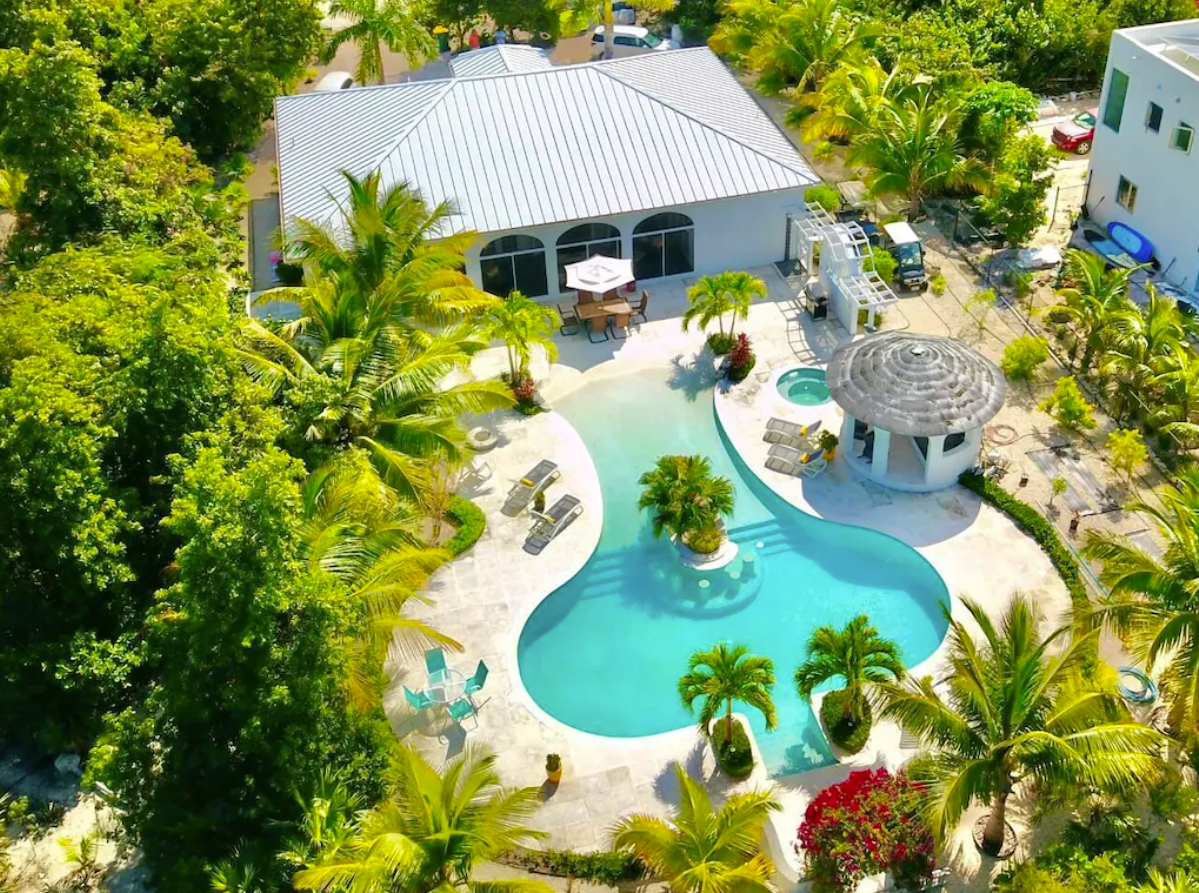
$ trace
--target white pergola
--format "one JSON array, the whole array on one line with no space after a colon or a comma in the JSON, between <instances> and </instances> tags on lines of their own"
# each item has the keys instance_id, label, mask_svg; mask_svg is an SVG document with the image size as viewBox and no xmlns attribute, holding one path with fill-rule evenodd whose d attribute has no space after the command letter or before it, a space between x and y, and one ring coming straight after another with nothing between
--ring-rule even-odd
<instances>
[{"instance_id":1,"label":"white pergola","mask_svg":"<svg viewBox=\"0 0 1199 893\"><path fill-rule=\"evenodd\" d=\"M825 375L831 396L844 411L840 448L851 467L879 483L895 489L926 493L952 485L961 473L974 465L981 445L982 427L1002 408L1007 383L1001 371L981 354L955 339L902 332L890 332L840 345L832 356Z\"/></svg>"},{"instance_id":2,"label":"white pergola","mask_svg":"<svg viewBox=\"0 0 1199 893\"><path fill-rule=\"evenodd\" d=\"M867 329L874 331L878 311L899 301L893 291L875 272L864 270L864 262L870 255L869 240L857 222L837 222L822 206L804 203L804 214L790 217L793 235L796 241L796 257L806 270L812 270L816 246L820 245L820 257L816 272L820 289L828 295L834 314L851 335L857 332L859 314L865 309Z\"/></svg>"}]
</instances>

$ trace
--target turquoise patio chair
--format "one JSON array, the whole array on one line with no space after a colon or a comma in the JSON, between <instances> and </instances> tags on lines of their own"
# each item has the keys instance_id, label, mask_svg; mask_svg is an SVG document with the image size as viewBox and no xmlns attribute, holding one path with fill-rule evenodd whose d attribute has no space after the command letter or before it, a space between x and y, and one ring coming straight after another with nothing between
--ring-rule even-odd
<instances>
[{"instance_id":1,"label":"turquoise patio chair","mask_svg":"<svg viewBox=\"0 0 1199 893\"><path fill-rule=\"evenodd\" d=\"M474 716L477 725L477 712L474 706L467 699L460 699L450 704L448 708L449 715L454 722L461 724L462 720L468 717Z\"/></svg>"},{"instance_id":2,"label":"turquoise patio chair","mask_svg":"<svg viewBox=\"0 0 1199 893\"><path fill-rule=\"evenodd\" d=\"M480 660L474 674L466 682L464 694L468 696L476 693L482 690L485 684L489 671L487 666L484 661Z\"/></svg>"},{"instance_id":3,"label":"turquoise patio chair","mask_svg":"<svg viewBox=\"0 0 1199 893\"><path fill-rule=\"evenodd\" d=\"M445 670L447 667L445 655L441 648L435 648L425 651L425 662L427 673L430 675Z\"/></svg>"},{"instance_id":4,"label":"turquoise patio chair","mask_svg":"<svg viewBox=\"0 0 1199 893\"><path fill-rule=\"evenodd\" d=\"M421 711L430 708L436 704L425 692L415 693L405 685L404 690L407 703L416 710Z\"/></svg>"}]
</instances>

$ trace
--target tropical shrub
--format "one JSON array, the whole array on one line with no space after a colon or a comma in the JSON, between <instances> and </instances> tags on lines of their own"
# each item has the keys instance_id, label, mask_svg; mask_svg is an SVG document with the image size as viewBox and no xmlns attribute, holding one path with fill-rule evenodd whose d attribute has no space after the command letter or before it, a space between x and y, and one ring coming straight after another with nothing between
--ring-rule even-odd
<instances>
[{"instance_id":1,"label":"tropical shrub","mask_svg":"<svg viewBox=\"0 0 1199 893\"><path fill-rule=\"evenodd\" d=\"M808 806L797 835L798 847L805 857L814 893L851 893L864 877L883 872L891 873L900 889L917 889L930 877L935 861L934 835L922 816L922 789L903 774L892 775L887 769L853 771L845 781L823 789Z\"/></svg>"},{"instance_id":2,"label":"tropical shrub","mask_svg":"<svg viewBox=\"0 0 1199 893\"><path fill-rule=\"evenodd\" d=\"M898 263L892 254L884 249L876 247L871 247L869 256L863 264L865 271L874 271L884 282L891 283L894 279Z\"/></svg>"},{"instance_id":3,"label":"tropical shrub","mask_svg":"<svg viewBox=\"0 0 1199 893\"><path fill-rule=\"evenodd\" d=\"M486 517L483 511L474 503L465 497L455 496L450 499L445 515L458 527L456 532L442 547L456 556L468 550L481 538L486 528Z\"/></svg>"},{"instance_id":4,"label":"tropical shrub","mask_svg":"<svg viewBox=\"0 0 1199 893\"><path fill-rule=\"evenodd\" d=\"M943 295L947 287L946 279L942 273L937 273L931 277L930 284L930 288L934 295L939 296Z\"/></svg>"},{"instance_id":5,"label":"tropical shrub","mask_svg":"<svg viewBox=\"0 0 1199 893\"><path fill-rule=\"evenodd\" d=\"M713 525L693 532L687 538L687 545L694 551L701 554L713 553L719 549L725 538L723 531L717 526Z\"/></svg>"},{"instance_id":6,"label":"tropical shrub","mask_svg":"<svg viewBox=\"0 0 1199 893\"><path fill-rule=\"evenodd\" d=\"M553 849L537 850L517 847L499 856L496 861L534 873L570 878L610 887L615 887L641 880L645 874L645 865L633 855L621 852L579 852Z\"/></svg>"},{"instance_id":7,"label":"tropical shrub","mask_svg":"<svg viewBox=\"0 0 1199 893\"><path fill-rule=\"evenodd\" d=\"M736 343L735 337L729 334L720 332L713 332L708 335L706 342L708 346L716 356L726 356Z\"/></svg>"},{"instance_id":8,"label":"tropical shrub","mask_svg":"<svg viewBox=\"0 0 1199 893\"><path fill-rule=\"evenodd\" d=\"M756 358L752 350L748 337L743 333L738 333L736 342L728 354L727 374L730 381L735 382L743 381L753 368L756 362Z\"/></svg>"},{"instance_id":9,"label":"tropical shrub","mask_svg":"<svg viewBox=\"0 0 1199 893\"><path fill-rule=\"evenodd\" d=\"M862 750L868 740L872 729L873 711L868 701L864 701L855 714L847 714L850 697L848 692L842 689L829 692L824 697L820 706L820 718L831 742L847 754L855 754Z\"/></svg>"},{"instance_id":10,"label":"tropical shrub","mask_svg":"<svg viewBox=\"0 0 1199 893\"><path fill-rule=\"evenodd\" d=\"M809 205L817 205L832 214L840 208L840 195L835 188L826 184L816 185L805 190L804 199Z\"/></svg>"},{"instance_id":11,"label":"tropical shrub","mask_svg":"<svg viewBox=\"0 0 1199 893\"><path fill-rule=\"evenodd\" d=\"M1048 343L1043 338L1028 335L1017 338L1006 346L1000 365L1003 372L1011 381L1029 381L1035 377L1037 369L1049 359Z\"/></svg>"},{"instance_id":12,"label":"tropical shrub","mask_svg":"<svg viewBox=\"0 0 1199 893\"><path fill-rule=\"evenodd\" d=\"M1073 376L1066 376L1059 379L1052 394L1038 406L1039 410L1049 413L1062 428L1075 432L1096 427L1096 423L1092 415L1093 405L1085 400Z\"/></svg>"},{"instance_id":13,"label":"tropical shrub","mask_svg":"<svg viewBox=\"0 0 1199 893\"><path fill-rule=\"evenodd\" d=\"M540 408L536 402L536 384L532 377L524 373L518 373L516 377L511 380L510 385L515 402L515 408L526 415L533 415L539 412Z\"/></svg>"},{"instance_id":14,"label":"tropical shrub","mask_svg":"<svg viewBox=\"0 0 1199 893\"><path fill-rule=\"evenodd\" d=\"M731 732L726 736L723 726L719 729L713 729L710 739L719 766L726 774L735 779L741 779L749 776L753 769L754 763L751 744L742 723L734 718L731 723Z\"/></svg>"},{"instance_id":15,"label":"tropical shrub","mask_svg":"<svg viewBox=\"0 0 1199 893\"><path fill-rule=\"evenodd\" d=\"M1137 471L1150 457L1141 432L1135 429L1119 429L1110 433L1106 443L1109 453L1108 459L1115 470L1121 473L1131 480Z\"/></svg>"}]
</instances>

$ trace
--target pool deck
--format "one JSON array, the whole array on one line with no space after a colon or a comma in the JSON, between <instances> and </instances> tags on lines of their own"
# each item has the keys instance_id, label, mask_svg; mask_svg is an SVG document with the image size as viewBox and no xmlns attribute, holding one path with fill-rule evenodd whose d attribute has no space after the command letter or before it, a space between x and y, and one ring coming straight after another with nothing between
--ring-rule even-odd
<instances>
[{"instance_id":1,"label":"pool deck","mask_svg":"<svg viewBox=\"0 0 1199 893\"><path fill-rule=\"evenodd\" d=\"M463 487L487 514L488 530L473 550L440 570L427 590L434 603L415 612L464 644L464 654L449 656L449 664L469 674L482 658L493 672L480 699L477 728L468 718L464 732L435 711L415 716L405 705L400 683L423 684L423 668L392 663L393 684L384 705L398 735L437 761L476 743L496 750L502 775L508 784L541 786L545 803L532 822L549 833L550 846L581 849L606 847L608 828L631 810L668 815L676 798L672 767L678 762L720 796L745 787L770 785L760 761L753 777L732 786L716 770L707 747L694 727L638 739L612 739L572 730L542 712L525 691L516 672L516 644L527 617L544 598L578 572L598 544L603 510L595 467L574 428L553 412L528 418L507 411L486 419L500 434L499 446L480 457L480 473ZM713 391L719 422L749 468L788 503L819 517L883 531L915 547L942 575L953 598L954 617L962 617L961 595L970 596L998 615L1017 590L1033 593L1047 615L1054 619L1069 607L1067 592L1038 546L1001 515L959 487L928 495L891 492L859 477L838 457L820 476L806 481L766 471L762 429L773 414L804 422L821 418L825 427L838 431L840 414L833 403L801 408L785 401L771 383L782 370L800 365L822 365L847 334L830 322L814 323L799 311L773 267L752 271L768 283L770 296L753 307L744 328L753 341L758 365L745 383ZM699 389L716 383L712 362L699 332L682 333L678 319L686 305L686 279L653 288L649 320L623 340L590 344L583 335L557 339L561 356L552 368L536 362L532 370L549 402L598 378L664 368ZM862 753L837 765L774 781L785 809L772 817L769 837L780 891L794 889L801 865L791 846L805 807L817 791L861 767L899 766L915 753L901 747L898 727L880 722ZM537 557L521 549L531 520L526 511L510 517L502 512L508 487L543 457L557 461L563 471L549 498L570 492L583 500L585 512ZM964 837L950 844L947 857L964 889L972 878L985 882L978 855ZM556 789L544 783L544 758L550 751L562 754L566 776ZM503 363L502 352L493 348L475 358L475 375L495 375ZM932 673L944 658L942 647L913 671ZM637 420L612 420L634 431ZM980 810L974 809L962 824L966 830ZM784 668L778 684L788 684L790 669Z\"/></svg>"}]
</instances>

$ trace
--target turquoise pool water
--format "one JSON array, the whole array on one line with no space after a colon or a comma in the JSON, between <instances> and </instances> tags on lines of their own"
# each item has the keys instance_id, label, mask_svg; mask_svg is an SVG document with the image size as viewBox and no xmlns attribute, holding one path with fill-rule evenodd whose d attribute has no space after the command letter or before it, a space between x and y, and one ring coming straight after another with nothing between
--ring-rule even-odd
<instances>
[{"instance_id":1,"label":"turquoise pool water","mask_svg":"<svg viewBox=\"0 0 1199 893\"><path fill-rule=\"evenodd\" d=\"M805 406L814 406L827 402L830 398L824 370L816 368L800 368L784 373L777 382L777 389L784 398L795 404Z\"/></svg>"},{"instance_id":2,"label":"turquoise pool water","mask_svg":"<svg viewBox=\"0 0 1199 893\"><path fill-rule=\"evenodd\" d=\"M831 754L808 705L798 697L791 680L811 630L822 624L842 625L858 613L867 613L884 634L898 642L909 667L931 655L947 629L938 604L948 596L939 574L911 547L874 531L827 522L803 513L778 498L744 466L718 427L710 390L682 377L640 373L591 383L554 405L579 431L595 460L603 494L604 521L599 546L578 575L543 601L527 620L518 643L518 668L525 686L541 709L567 725L586 732L615 737L643 736L681 728L695 722L678 700L676 684L692 652L723 640L742 644L773 659L778 680L774 693L779 721L777 731L767 734L760 714L745 709L771 775L782 776L832 763ZM708 455L716 473L732 479L736 490L736 511L728 521L730 536L752 560L748 569L738 561L737 580L720 571L701 592L699 575L680 566L668 541L654 541L645 514L637 510L638 476L663 454ZM569 490L569 480L554 486Z\"/></svg>"}]
</instances>

